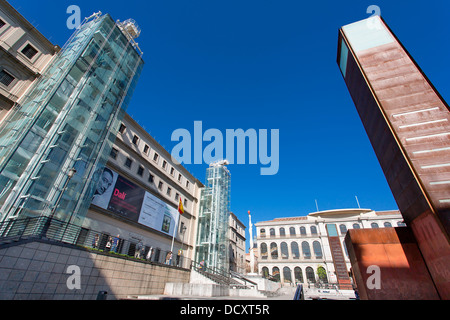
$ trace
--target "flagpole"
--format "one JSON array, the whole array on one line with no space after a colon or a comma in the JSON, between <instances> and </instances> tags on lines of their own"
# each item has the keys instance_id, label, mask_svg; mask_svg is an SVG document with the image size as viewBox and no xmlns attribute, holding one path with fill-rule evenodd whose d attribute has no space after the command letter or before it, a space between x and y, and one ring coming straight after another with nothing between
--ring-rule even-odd
<instances>
[{"instance_id":1,"label":"flagpole","mask_svg":"<svg viewBox=\"0 0 450 320\"><path fill-rule=\"evenodd\" d=\"M177 228L174 230L172 240L170 252L172 252L173 253L174 239L177 231L179 227L180 218L180 214L178 214Z\"/></svg>"},{"instance_id":2,"label":"flagpole","mask_svg":"<svg viewBox=\"0 0 450 320\"><path fill-rule=\"evenodd\" d=\"M181 200L181 196L179 199L178 210L177 228L174 230L172 240L170 252L173 254L173 248L175 235L177 231L179 228L179 224L181 219L180 218L181 215L184 211ZM181 208L181 212L180 210Z\"/></svg>"}]
</instances>

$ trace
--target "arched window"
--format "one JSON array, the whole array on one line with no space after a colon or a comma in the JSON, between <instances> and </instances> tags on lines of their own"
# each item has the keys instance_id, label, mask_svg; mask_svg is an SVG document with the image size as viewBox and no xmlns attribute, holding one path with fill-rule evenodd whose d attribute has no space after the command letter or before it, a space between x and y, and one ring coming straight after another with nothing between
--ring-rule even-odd
<instances>
[{"instance_id":1,"label":"arched window","mask_svg":"<svg viewBox=\"0 0 450 320\"><path fill-rule=\"evenodd\" d=\"M306 228L303 226L301 226L300 229L300 234L302 235L306 235Z\"/></svg>"},{"instance_id":2,"label":"arched window","mask_svg":"<svg viewBox=\"0 0 450 320\"><path fill-rule=\"evenodd\" d=\"M296 232L294 227L290 227L289 229L290 235L296 235Z\"/></svg>"},{"instance_id":3,"label":"arched window","mask_svg":"<svg viewBox=\"0 0 450 320\"><path fill-rule=\"evenodd\" d=\"M282 242L280 245L282 259L287 259L289 258L289 254L288 247L286 242Z\"/></svg>"},{"instance_id":4,"label":"arched window","mask_svg":"<svg viewBox=\"0 0 450 320\"><path fill-rule=\"evenodd\" d=\"M384 227L392 227L392 224L389 222L384 222Z\"/></svg>"},{"instance_id":5,"label":"arched window","mask_svg":"<svg viewBox=\"0 0 450 320\"><path fill-rule=\"evenodd\" d=\"M309 267L307 267L306 270L306 277L308 282L314 283L316 282L313 268Z\"/></svg>"},{"instance_id":6,"label":"arched window","mask_svg":"<svg viewBox=\"0 0 450 320\"><path fill-rule=\"evenodd\" d=\"M341 235L345 235L347 231L347 227L343 224L340 224L339 228L340 228Z\"/></svg>"},{"instance_id":7,"label":"arched window","mask_svg":"<svg viewBox=\"0 0 450 320\"><path fill-rule=\"evenodd\" d=\"M290 268L288 267L284 267L283 270L283 275L285 284L286 282L288 283L292 283L291 272Z\"/></svg>"},{"instance_id":8,"label":"arched window","mask_svg":"<svg viewBox=\"0 0 450 320\"><path fill-rule=\"evenodd\" d=\"M274 228L270 228L269 232L271 237L274 237L275 235L275 229Z\"/></svg>"},{"instance_id":9,"label":"arched window","mask_svg":"<svg viewBox=\"0 0 450 320\"><path fill-rule=\"evenodd\" d=\"M316 226L311 226L310 228L311 234L317 234L317 230Z\"/></svg>"},{"instance_id":10,"label":"arched window","mask_svg":"<svg viewBox=\"0 0 450 320\"><path fill-rule=\"evenodd\" d=\"M302 282L304 282L301 268L299 267L295 267L294 270L294 277L296 282L304 283Z\"/></svg>"},{"instance_id":11,"label":"arched window","mask_svg":"<svg viewBox=\"0 0 450 320\"><path fill-rule=\"evenodd\" d=\"M374 228L379 228L378 224L374 222L372 224L371 222L371 227Z\"/></svg>"},{"instance_id":12,"label":"arched window","mask_svg":"<svg viewBox=\"0 0 450 320\"><path fill-rule=\"evenodd\" d=\"M328 283L327 274L325 269L321 266L320 265L317 269L317 273L320 281L323 283Z\"/></svg>"},{"instance_id":13,"label":"arched window","mask_svg":"<svg viewBox=\"0 0 450 320\"><path fill-rule=\"evenodd\" d=\"M280 272L278 267L273 267L272 270L272 275L274 279L276 282L280 282Z\"/></svg>"},{"instance_id":14,"label":"arched window","mask_svg":"<svg viewBox=\"0 0 450 320\"><path fill-rule=\"evenodd\" d=\"M319 242L320 241L314 241L313 244L313 248L316 258L321 258L322 256L322 251L321 246Z\"/></svg>"},{"instance_id":15,"label":"arched window","mask_svg":"<svg viewBox=\"0 0 450 320\"><path fill-rule=\"evenodd\" d=\"M273 259L278 259L278 253L277 244L274 242L273 241L270 245L271 257Z\"/></svg>"},{"instance_id":16,"label":"arched window","mask_svg":"<svg viewBox=\"0 0 450 320\"><path fill-rule=\"evenodd\" d=\"M294 259L299 259L300 255L299 248L297 242L293 241L295 242L291 242L291 251Z\"/></svg>"},{"instance_id":17,"label":"arched window","mask_svg":"<svg viewBox=\"0 0 450 320\"><path fill-rule=\"evenodd\" d=\"M311 257L311 253L309 243L305 241L302 242L302 247L303 255L305 258L309 258Z\"/></svg>"},{"instance_id":18,"label":"arched window","mask_svg":"<svg viewBox=\"0 0 450 320\"><path fill-rule=\"evenodd\" d=\"M285 230L282 226L279 230L280 236L285 236Z\"/></svg>"},{"instance_id":19,"label":"arched window","mask_svg":"<svg viewBox=\"0 0 450 320\"><path fill-rule=\"evenodd\" d=\"M264 260L268 258L267 245L266 243L261 243L260 248L261 259L262 258Z\"/></svg>"},{"instance_id":20,"label":"arched window","mask_svg":"<svg viewBox=\"0 0 450 320\"><path fill-rule=\"evenodd\" d=\"M353 229L360 229L360 225L358 223L354 223L353 225Z\"/></svg>"},{"instance_id":21,"label":"arched window","mask_svg":"<svg viewBox=\"0 0 450 320\"><path fill-rule=\"evenodd\" d=\"M267 267L263 267L262 270L262 275L264 278L268 278L269 276L269 271Z\"/></svg>"},{"instance_id":22,"label":"arched window","mask_svg":"<svg viewBox=\"0 0 450 320\"><path fill-rule=\"evenodd\" d=\"M266 233L264 228L262 229L260 229L260 237L266 237Z\"/></svg>"}]
</instances>

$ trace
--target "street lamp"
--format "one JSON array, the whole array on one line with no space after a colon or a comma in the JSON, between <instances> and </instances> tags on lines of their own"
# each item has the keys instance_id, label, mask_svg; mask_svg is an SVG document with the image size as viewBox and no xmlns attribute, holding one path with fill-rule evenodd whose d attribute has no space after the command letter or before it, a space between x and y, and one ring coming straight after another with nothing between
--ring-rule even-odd
<instances>
[{"instance_id":1,"label":"street lamp","mask_svg":"<svg viewBox=\"0 0 450 320\"><path fill-rule=\"evenodd\" d=\"M67 188L68 184L73 176L74 176L76 172L76 168L71 168L68 172L67 174L68 178L67 178L63 187L52 210L50 215L47 219L44 226L42 233L43 237L47 237L47 232L49 228L51 221L52 220L60 201L61 201L63 195Z\"/></svg>"}]
</instances>

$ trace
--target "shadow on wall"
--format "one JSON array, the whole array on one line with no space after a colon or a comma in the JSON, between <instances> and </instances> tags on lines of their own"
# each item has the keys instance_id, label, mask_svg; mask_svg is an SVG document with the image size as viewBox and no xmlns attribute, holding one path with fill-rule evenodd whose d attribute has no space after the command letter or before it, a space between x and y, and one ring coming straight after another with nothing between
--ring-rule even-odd
<instances>
[{"instance_id":1,"label":"shadow on wall","mask_svg":"<svg viewBox=\"0 0 450 320\"><path fill-rule=\"evenodd\" d=\"M5 300L45 300L84 300L107 299L123 299L129 295L146 294L163 294L165 282L189 282L190 270L176 267L143 262L133 258L119 257L69 244L42 239L31 238L0 245L0 299Z\"/></svg>"}]
</instances>

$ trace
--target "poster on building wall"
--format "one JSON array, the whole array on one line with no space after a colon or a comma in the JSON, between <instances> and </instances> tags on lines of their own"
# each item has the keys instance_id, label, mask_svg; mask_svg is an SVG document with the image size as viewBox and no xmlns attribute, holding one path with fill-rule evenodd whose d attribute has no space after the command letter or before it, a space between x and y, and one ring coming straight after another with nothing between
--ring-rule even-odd
<instances>
[{"instance_id":1,"label":"poster on building wall","mask_svg":"<svg viewBox=\"0 0 450 320\"><path fill-rule=\"evenodd\" d=\"M99 175L97 186L91 203L95 205L104 209L107 209L110 200L113 192L114 188L118 175L117 173L108 168L104 168L97 171L94 175Z\"/></svg>"},{"instance_id":2,"label":"poster on building wall","mask_svg":"<svg viewBox=\"0 0 450 320\"><path fill-rule=\"evenodd\" d=\"M167 203L148 192L145 192L143 203L138 222L142 224L155 229L162 232L172 235L173 231L176 226L176 221L178 214L177 210L169 205Z\"/></svg>"},{"instance_id":3,"label":"poster on building wall","mask_svg":"<svg viewBox=\"0 0 450 320\"><path fill-rule=\"evenodd\" d=\"M92 203L97 206L123 217L159 231L168 234L172 236L176 225L178 214L177 210L164 201L160 199L136 185L109 168L104 168L100 175L99 181L93 198Z\"/></svg>"}]
</instances>

